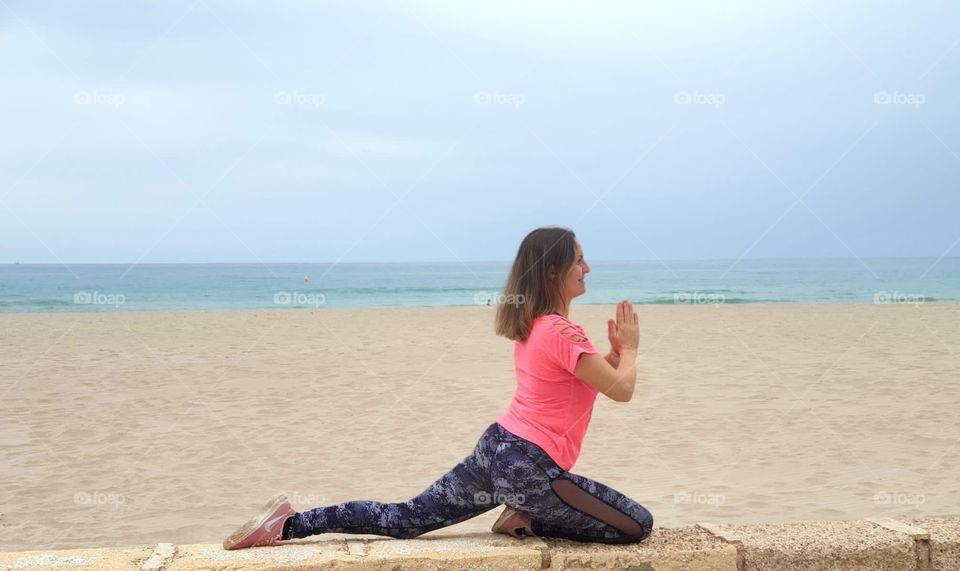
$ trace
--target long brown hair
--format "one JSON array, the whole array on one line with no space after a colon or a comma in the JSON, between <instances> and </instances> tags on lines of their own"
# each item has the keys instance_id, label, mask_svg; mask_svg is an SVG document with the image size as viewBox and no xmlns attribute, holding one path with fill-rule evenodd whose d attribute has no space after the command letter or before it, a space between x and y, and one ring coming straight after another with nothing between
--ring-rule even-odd
<instances>
[{"instance_id":1,"label":"long brown hair","mask_svg":"<svg viewBox=\"0 0 960 571\"><path fill-rule=\"evenodd\" d=\"M530 232L521 243L498 302L495 321L495 333L515 341L525 341L531 331L533 322L536 317L556 311L564 305L564 277L576 261L576 237L573 231L567 228L550 226L538 228ZM555 271L554 278L550 280L549 273L551 268Z\"/></svg>"}]
</instances>

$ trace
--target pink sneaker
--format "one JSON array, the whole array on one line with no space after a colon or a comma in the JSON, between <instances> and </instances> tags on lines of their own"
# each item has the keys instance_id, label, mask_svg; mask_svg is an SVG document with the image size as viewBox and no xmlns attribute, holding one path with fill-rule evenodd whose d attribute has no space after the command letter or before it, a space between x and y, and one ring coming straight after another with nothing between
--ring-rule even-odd
<instances>
[{"instance_id":1,"label":"pink sneaker","mask_svg":"<svg viewBox=\"0 0 960 571\"><path fill-rule=\"evenodd\" d=\"M281 494L276 496L263 507L260 514L247 522L223 541L223 548L227 550L242 549L257 546L268 546L277 545L281 539L284 521L296 514L285 494Z\"/></svg>"},{"instance_id":2,"label":"pink sneaker","mask_svg":"<svg viewBox=\"0 0 960 571\"><path fill-rule=\"evenodd\" d=\"M491 531L497 533L501 533L521 539L525 537L534 535L530 526L530 518L527 516L507 506L493 525Z\"/></svg>"}]
</instances>

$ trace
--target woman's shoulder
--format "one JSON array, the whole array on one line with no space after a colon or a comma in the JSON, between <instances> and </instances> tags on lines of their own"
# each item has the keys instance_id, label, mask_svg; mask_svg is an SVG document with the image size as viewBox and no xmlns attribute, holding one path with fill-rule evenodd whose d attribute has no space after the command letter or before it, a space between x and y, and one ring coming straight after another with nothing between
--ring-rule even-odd
<instances>
[{"instance_id":1,"label":"woman's shoulder","mask_svg":"<svg viewBox=\"0 0 960 571\"><path fill-rule=\"evenodd\" d=\"M580 325L557 313L552 313L539 316L536 320L544 326L548 326L548 331L551 330L575 342L584 342L588 340L584 330Z\"/></svg>"}]
</instances>

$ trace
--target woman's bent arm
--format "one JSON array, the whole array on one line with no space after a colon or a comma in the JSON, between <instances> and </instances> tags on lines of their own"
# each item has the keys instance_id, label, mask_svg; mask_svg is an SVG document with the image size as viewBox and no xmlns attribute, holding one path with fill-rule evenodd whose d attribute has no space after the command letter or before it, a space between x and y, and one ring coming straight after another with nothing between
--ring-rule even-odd
<instances>
[{"instance_id":1,"label":"woman's bent arm","mask_svg":"<svg viewBox=\"0 0 960 571\"><path fill-rule=\"evenodd\" d=\"M585 354L581 356L574 371L576 376L616 402L627 402L632 399L637 377L636 365L637 349L625 347L621 349L620 359L617 368L612 367L606 359L598 354Z\"/></svg>"}]
</instances>

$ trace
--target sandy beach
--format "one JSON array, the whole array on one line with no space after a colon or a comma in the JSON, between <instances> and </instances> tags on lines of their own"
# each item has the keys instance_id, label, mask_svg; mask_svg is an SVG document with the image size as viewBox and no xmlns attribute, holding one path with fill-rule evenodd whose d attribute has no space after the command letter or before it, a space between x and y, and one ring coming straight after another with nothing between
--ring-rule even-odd
<instances>
[{"instance_id":1,"label":"sandy beach","mask_svg":"<svg viewBox=\"0 0 960 571\"><path fill-rule=\"evenodd\" d=\"M354 499L398 501L414 496L470 452L481 432L505 409L513 391L512 343L492 334L492 307L455 308L10 314L0 315L0 550L220 541L274 493L289 491L298 510ZM575 472L610 485L648 506L658 525L681 525L703 520L746 523L955 514L960 512L960 427L955 419L960 406L960 303L937 302L917 305L860 303L637 306L641 328L638 386L632 403L616 403L600 396ZM570 318L582 324L602 353L608 349L605 323L614 307L574 305ZM487 531L499 508L433 534Z\"/></svg>"}]
</instances>

